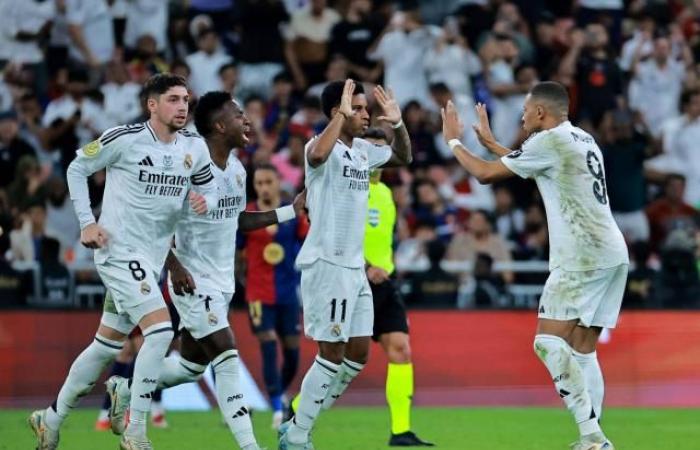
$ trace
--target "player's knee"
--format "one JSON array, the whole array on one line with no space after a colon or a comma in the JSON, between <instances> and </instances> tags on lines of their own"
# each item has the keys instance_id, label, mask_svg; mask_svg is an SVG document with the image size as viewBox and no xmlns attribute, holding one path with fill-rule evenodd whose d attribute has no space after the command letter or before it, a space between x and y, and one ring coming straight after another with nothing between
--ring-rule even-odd
<instances>
[{"instance_id":1,"label":"player's knee","mask_svg":"<svg viewBox=\"0 0 700 450\"><path fill-rule=\"evenodd\" d=\"M391 345L388 352L388 357L390 362L394 363L403 364L410 363L412 355L410 345L407 340L406 342L401 342Z\"/></svg>"},{"instance_id":2,"label":"player's knee","mask_svg":"<svg viewBox=\"0 0 700 450\"><path fill-rule=\"evenodd\" d=\"M230 349L224 351L211 361L212 366L216 375L220 376L224 375L235 376L238 372L239 357L237 349Z\"/></svg>"},{"instance_id":3,"label":"player's knee","mask_svg":"<svg viewBox=\"0 0 700 450\"><path fill-rule=\"evenodd\" d=\"M171 322L162 322L151 326L143 330L144 340L144 346L147 342L150 346L154 346L164 349L163 354L166 352L174 336Z\"/></svg>"},{"instance_id":4,"label":"player's knee","mask_svg":"<svg viewBox=\"0 0 700 450\"><path fill-rule=\"evenodd\" d=\"M537 334L534 339L533 344L533 349L538 358L544 362L550 354L554 353L562 349L566 349L568 346L567 342L562 338L558 336L543 334Z\"/></svg>"},{"instance_id":5,"label":"player's knee","mask_svg":"<svg viewBox=\"0 0 700 450\"><path fill-rule=\"evenodd\" d=\"M344 345L324 345L319 348L319 356L322 358L335 364L341 364L345 355L344 349Z\"/></svg>"}]
</instances>

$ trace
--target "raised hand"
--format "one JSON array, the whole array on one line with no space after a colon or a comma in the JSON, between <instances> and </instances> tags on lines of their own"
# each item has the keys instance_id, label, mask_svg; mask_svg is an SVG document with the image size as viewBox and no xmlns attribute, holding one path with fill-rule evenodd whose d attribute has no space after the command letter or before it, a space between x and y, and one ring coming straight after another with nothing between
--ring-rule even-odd
<instances>
[{"instance_id":1,"label":"raised hand","mask_svg":"<svg viewBox=\"0 0 700 450\"><path fill-rule=\"evenodd\" d=\"M461 139L464 133L464 127L462 122L452 101L450 99L444 108L441 109L443 136L446 142L448 142L453 139Z\"/></svg>"},{"instance_id":2,"label":"raised hand","mask_svg":"<svg viewBox=\"0 0 700 450\"><path fill-rule=\"evenodd\" d=\"M490 128L489 120L486 107L483 103L478 103L475 108L477 116L479 120L478 124L473 124L472 126L476 134L479 141L483 146L488 148L488 145L496 141Z\"/></svg>"},{"instance_id":3,"label":"raised hand","mask_svg":"<svg viewBox=\"0 0 700 450\"><path fill-rule=\"evenodd\" d=\"M355 82L351 79L347 79L345 82L342 95L340 104L338 109L338 113L342 114L346 119L352 116L353 112L352 103L352 99L355 88Z\"/></svg>"},{"instance_id":4,"label":"raised hand","mask_svg":"<svg viewBox=\"0 0 700 450\"><path fill-rule=\"evenodd\" d=\"M379 120L388 122L393 125L398 124L401 120L401 110L394 97L392 90L385 91L381 85L377 85L374 89L374 95L383 111L384 114L376 118Z\"/></svg>"}]
</instances>

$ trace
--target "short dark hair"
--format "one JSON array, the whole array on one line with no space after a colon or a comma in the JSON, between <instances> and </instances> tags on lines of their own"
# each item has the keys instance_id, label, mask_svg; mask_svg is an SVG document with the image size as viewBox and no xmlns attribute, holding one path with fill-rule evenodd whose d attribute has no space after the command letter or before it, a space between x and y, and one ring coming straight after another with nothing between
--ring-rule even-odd
<instances>
[{"instance_id":1,"label":"short dark hair","mask_svg":"<svg viewBox=\"0 0 700 450\"><path fill-rule=\"evenodd\" d=\"M687 89L682 91L680 98L681 106L684 107L688 105L691 102L692 98L699 94L700 94L700 90L696 88L690 88L692 89Z\"/></svg>"},{"instance_id":2,"label":"short dark hair","mask_svg":"<svg viewBox=\"0 0 700 450\"><path fill-rule=\"evenodd\" d=\"M536 84L532 89L530 93L531 97L542 100L548 103L557 110L560 114L567 114L569 109L569 97L566 89L561 83L550 81L544 81Z\"/></svg>"},{"instance_id":3,"label":"short dark hair","mask_svg":"<svg viewBox=\"0 0 700 450\"><path fill-rule=\"evenodd\" d=\"M672 181L676 180L681 181L684 185L686 182L686 177L683 175L679 173L671 173L667 175L665 180L664 181L664 185L666 186Z\"/></svg>"},{"instance_id":4,"label":"short dark hair","mask_svg":"<svg viewBox=\"0 0 700 450\"><path fill-rule=\"evenodd\" d=\"M237 70L238 66L237 64L233 62L223 64L219 69L217 73L221 76L226 70L231 69Z\"/></svg>"},{"instance_id":5,"label":"short dark hair","mask_svg":"<svg viewBox=\"0 0 700 450\"><path fill-rule=\"evenodd\" d=\"M212 123L213 116L221 110L225 104L232 102L232 98L230 93L222 91L210 91L200 97L194 111L194 120L198 133L205 138L210 136L213 130Z\"/></svg>"},{"instance_id":6,"label":"short dark hair","mask_svg":"<svg viewBox=\"0 0 700 450\"><path fill-rule=\"evenodd\" d=\"M142 98L147 99L154 96L158 96L163 94L173 87L177 86L188 87L185 79L181 76L170 73L163 73L159 74L156 74L150 77L144 84L142 92Z\"/></svg>"},{"instance_id":7,"label":"short dark hair","mask_svg":"<svg viewBox=\"0 0 700 450\"><path fill-rule=\"evenodd\" d=\"M364 134L363 138L367 139L371 139L382 140L388 143L389 140L384 130L380 128L376 127L372 127L367 129Z\"/></svg>"},{"instance_id":8,"label":"short dark hair","mask_svg":"<svg viewBox=\"0 0 700 450\"><path fill-rule=\"evenodd\" d=\"M445 82L436 82L429 85L429 91L433 94L449 94L452 92L451 91Z\"/></svg>"},{"instance_id":9,"label":"short dark hair","mask_svg":"<svg viewBox=\"0 0 700 450\"><path fill-rule=\"evenodd\" d=\"M323 89L321 97L322 110L326 117L331 118L331 112L333 108L339 106L342 97L345 81L341 80L336 81L332 81ZM356 82L353 95L364 94L364 88L361 82Z\"/></svg>"},{"instance_id":10,"label":"short dark hair","mask_svg":"<svg viewBox=\"0 0 700 450\"><path fill-rule=\"evenodd\" d=\"M254 168L254 173L258 171L265 170L271 171L278 175L279 175L279 171L276 166L271 163L267 162L257 164Z\"/></svg>"}]
</instances>

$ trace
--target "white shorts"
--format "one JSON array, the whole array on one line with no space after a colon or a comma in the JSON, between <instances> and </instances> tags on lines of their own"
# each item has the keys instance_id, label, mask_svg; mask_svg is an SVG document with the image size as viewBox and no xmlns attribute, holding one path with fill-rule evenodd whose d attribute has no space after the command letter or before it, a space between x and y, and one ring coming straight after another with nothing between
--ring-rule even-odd
<instances>
[{"instance_id":1,"label":"white shorts","mask_svg":"<svg viewBox=\"0 0 700 450\"><path fill-rule=\"evenodd\" d=\"M588 327L593 326L607 328L615 328L619 314L625 290L628 271L628 264L623 264L616 267L586 271L567 271L560 269L553 270L547 280L540 301L538 318L566 321L578 319L581 326Z\"/></svg>"},{"instance_id":2,"label":"white shorts","mask_svg":"<svg viewBox=\"0 0 700 450\"><path fill-rule=\"evenodd\" d=\"M363 268L346 268L332 264L323 260L317 260L312 264L301 269L301 294L303 309L304 329L306 336L316 341L335 342L347 342L350 337L372 336L373 332L374 316L372 294Z\"/></svg>"},{"instance_id":3,"label":"white shorts","mask_svg":"<svg viewBox=\"0 0 700 450\"><path fill-rule=\"evenodd\" d=\"M198 287L193 295L185 293L181 296L175 294L169 279L168 287L171 299L180 316L180 329L186 329L197 341L217 331L229 327L228 317L229 307L233 294L205 287Z\"/></svg>"},{"instance_id":4,"label":"white shorts","mask_svg":"<svg viewBox=\"0 0 700 450\"><path fill-rule=\"evenodd\" d=\"M167 308L161 292L152 266L146 259L138 256L134 256L130 259L109 258L101 264L96 264L96 268L107 290L103 311L102 322L103 324L124 334L129 334L145 315L157 310Z\"/></svg>"}]
</instances>

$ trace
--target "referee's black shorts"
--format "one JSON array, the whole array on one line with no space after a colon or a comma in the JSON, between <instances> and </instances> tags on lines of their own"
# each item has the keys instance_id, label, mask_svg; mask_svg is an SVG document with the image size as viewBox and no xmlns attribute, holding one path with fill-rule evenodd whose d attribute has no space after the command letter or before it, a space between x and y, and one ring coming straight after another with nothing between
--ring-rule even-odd
<instances>
[{"instance_id":1,"label":"referee's black shorts","mask_svg":"<svg viewBox=\"0 0 700 450\"><path fill-rule=\"evenodd\" d=\"M372 340L378 341L380 335L392 332L401 332L408 333L409 331L406 313L406 307L396 286L394 278L377 285L369 282L373 294L374 316L374 326Z\"/></svg>"}]
</instances>

